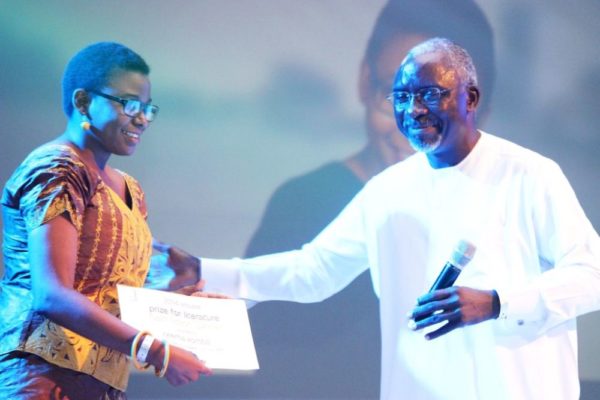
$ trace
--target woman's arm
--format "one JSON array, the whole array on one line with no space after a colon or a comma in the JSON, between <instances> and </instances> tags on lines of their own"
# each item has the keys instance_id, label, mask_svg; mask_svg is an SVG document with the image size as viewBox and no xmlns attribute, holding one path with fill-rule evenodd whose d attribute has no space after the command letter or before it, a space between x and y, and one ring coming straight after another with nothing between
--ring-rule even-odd
<instances>
[{"instance_id":1,"label":"woman's arm","mask_svg":"<svg viewBox=\"0 0 600 400\"><path fill-rule=\"evenodd\" d=\"M103 345L129 355L132 340L138 331L100 307L73 288L78 246L77 230L65 217L57 217L31 231L28 238L34 302L34 309L62 326ZM176 385L197 380L201 374L210 374L210 370L190 352L172 346L171 359L166 375L170 383ZM149 358L150 363L160 370L165 350L159 341L155 341L150 351Z\"/></svg>"}]
</instances>

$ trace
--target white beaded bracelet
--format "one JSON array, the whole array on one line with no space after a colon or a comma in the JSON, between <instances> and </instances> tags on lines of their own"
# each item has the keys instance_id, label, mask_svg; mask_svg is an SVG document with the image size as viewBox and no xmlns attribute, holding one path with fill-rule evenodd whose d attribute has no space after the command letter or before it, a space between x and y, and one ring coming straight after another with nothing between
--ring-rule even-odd
<instances>
[{"instance_id":1,"label":"white beaded bracelet","mask_svg":"<svg viewBox=\"0 0 600 400\"><path fill-rule=\"evenodd\" d=\"M147 358L151 347L154 341L154 337L150 335L146 335L143 340L137 353L136 357L138 362L142 363L146 363L147 362Z\"/></svg>"}]
</instances>

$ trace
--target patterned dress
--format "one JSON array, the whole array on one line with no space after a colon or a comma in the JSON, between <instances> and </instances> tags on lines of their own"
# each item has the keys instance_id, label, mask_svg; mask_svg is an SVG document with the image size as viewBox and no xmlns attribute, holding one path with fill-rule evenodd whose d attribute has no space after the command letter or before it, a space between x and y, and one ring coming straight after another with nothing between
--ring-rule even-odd
<instances>
[{"instance_id":1,"label":"patterned dress","mask_svg":"<svg viewBox=\"0 0 600 400\"><path fill-rule=\"evenodd\" d=\"M28 233L58 216L65 216L78 231L78 251L73 288L114 316L120 316L117 294L117 283L138 287L142 286L147 273L151 251L151 234L146 222L147 215L144 194L137 181L128 175L119 171L124 177L128 194L129 205L104 183L98 174L86 166L78 154L66 145L46 144L33 151L15 171L6 184L1 199L4 228L3 251L5 274L0 286L0 355L18 351L34 354L55 365L90 375L118 390L125 390L128 379L128 356L100 345L57 324L34 311L32 307L31 279L28 252Z\"/></svg>"}]
</instances>

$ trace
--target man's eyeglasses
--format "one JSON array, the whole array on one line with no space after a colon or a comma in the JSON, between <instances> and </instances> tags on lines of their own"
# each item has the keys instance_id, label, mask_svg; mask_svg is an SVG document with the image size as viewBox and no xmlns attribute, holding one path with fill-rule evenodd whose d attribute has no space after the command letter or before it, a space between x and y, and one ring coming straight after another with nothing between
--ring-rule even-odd
<instances>
[{"instance_id":1,"label":"man's eyeglasses","mask_svg":"<svg viewBox=\"0 0 600 400\"><path fill-rule=\"evenodd\" d=\"M418 90L414 93L407 91L393 91L387 98L393 105L396 112L404 111L408 106L413 98L418 100L424 105L432 107L438 106L442 98L450 92L450 89L444 89L437 87L427 87Z\"/></svg>"},{"instance_id":2,"label":"man's eyeglasses","mask_svg":"<svg viewBox=\"0 0 600 400\"><path fill-rule=\"evenodd\" d=\"M152 122L155 118L159 110L159 107L155 105L147 103L144 103L139 100L135 99L126 99L114 96L97 91L91 89L90 92L110 100L120 103L123 107L123 113L130 117L134 117L138 116L141 111L145 117L148 122Z\"/></svg>"}]
</instances>

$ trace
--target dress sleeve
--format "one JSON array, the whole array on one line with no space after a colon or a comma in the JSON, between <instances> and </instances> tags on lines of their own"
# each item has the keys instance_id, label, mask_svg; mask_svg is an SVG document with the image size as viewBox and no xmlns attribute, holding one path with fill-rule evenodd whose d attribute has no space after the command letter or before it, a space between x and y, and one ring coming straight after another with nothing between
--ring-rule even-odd
<instances>
[{"instance_id":1,"label":"dress sleeve","mask_svg":"<svg viewBox=\"0 0 600 400\"><path fill-rule=\"evenodd\" d=\"M34 156L25 161L16 173L13 181L16 187L13 191L15 197L18 201L18 207L26 225L28 231L34 229L58 216L65 215L81 234L83 216L86 208L90 202L97 182L82 162L74 158L69 152L59 154Z\"/></svg>"}]
</instances>

